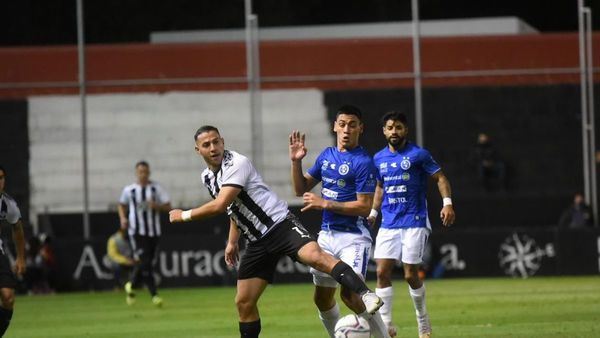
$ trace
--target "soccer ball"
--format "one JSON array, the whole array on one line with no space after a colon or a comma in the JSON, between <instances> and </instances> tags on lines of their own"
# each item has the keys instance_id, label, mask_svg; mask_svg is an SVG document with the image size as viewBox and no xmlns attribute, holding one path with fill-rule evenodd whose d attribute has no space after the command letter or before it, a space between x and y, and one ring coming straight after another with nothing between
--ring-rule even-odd
<instances>
[{"instance_id":1,"label":"soccer ball","mask_svg":"<svg viewBox=\"0 0 600 338\"><path fill-rule=\"evenodd\" d=\"M370 338L370 329L369 324L367 320L354 314L350 314L343 317L338 320L335 326L335 338Z\"/></svg>"}]
</instances>

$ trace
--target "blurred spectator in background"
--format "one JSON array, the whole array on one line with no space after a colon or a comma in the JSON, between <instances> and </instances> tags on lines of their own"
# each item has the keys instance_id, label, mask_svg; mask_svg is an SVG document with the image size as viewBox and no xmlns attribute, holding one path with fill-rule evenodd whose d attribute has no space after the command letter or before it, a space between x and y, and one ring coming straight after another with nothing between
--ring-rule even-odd
<instances>
[{"instance_id":1,"label":"blurred spectator in background","mask_svg":"<svg viewBox=\"0 0 600 338\"><path fill-rule=\"evenodd\" d=\"M505 189L507 188L506 171L505 163L499 158L497 150L492 144L489 136L485 133L479 133L477 142L474 148L472 156L472 160L477 167L478 177L483 187L487 191L491 191L498 187Z\"/></svg>"},{"instance_id":2,"label":"blurred spectator in background","mask_svg":"<svg viewBox=\"0 0 600 338\"><path fill-rule=\"evenodd\" d=\"M27 271L25 275L25 282L28 292L35 294L46 294L54 292L54 285L56 266L56 259L51 244L51 238L43 233L38 236L34 236L30 238L27 244L27 250L26 259Z\"/></svg>"},{"instance_id":3,"label":"blurred spectator in background","mask_svg":"<svg viewBox=\"0 0 600 338\"><path fill-rule=\"evenodd\" d=\"M576 193L574 196L573 203L563 211L560 217L559 222L560 227L576 228L587 227L591 227L593 223L592 211L589 205L586 204L584 197L582 193Z\"/></svg>"},{"instance_id":4,"label":"blurred spectator in background","mask_svg":"<svg viewBox=\"0 0 600 338\"><path fill-rule=\"evenodd\" d=\"M133 252L127 236L126 230L120 227L114 234L110 236L107 242L107 254L111 262L111 267L114 274L114 279L118 288L122 288L129 279L129 276L136 262L133 258Z\"/></svg>"}]
</instances>

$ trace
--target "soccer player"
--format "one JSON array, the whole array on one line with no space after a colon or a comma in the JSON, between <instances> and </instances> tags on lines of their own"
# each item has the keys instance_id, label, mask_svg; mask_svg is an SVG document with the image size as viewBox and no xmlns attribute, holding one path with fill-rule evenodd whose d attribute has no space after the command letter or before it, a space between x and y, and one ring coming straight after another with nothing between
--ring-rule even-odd
<instances>
[{"instance_id":1,"label":"soccer player","mask_svg":"<svg viewBox=\"0 0 600 338\"><path fill-rule=\"evenodd\" d=\"M312 209L324 211L318 242L322 249L351 266L356 274L365 278L372 242L366 219L371 208L376 184L376 169L370 156L359 144L359 136L363 132L362 113L357 107L347 105L339 108L332 129L337 135L337 146L323 149L313 165L304 175L302 171L302 160L308 152L305 146L305 135L295 130L290 136L290 146L291 172L294 189L297 196L302 196L305 205L302 211ZM315 287L314 300L319 312L319 316L330 337L334 337L335 325L340 315L340 309L334 297L338 283L329 276L311 268ZM372 332L376 337L388 337L387 330L378 312L374 315L367 312L358 296L342 285L340 292L341 299L352 310L369 321ZM320 196L310 192L320 181L322 185Z\"/></svg>"},{"instance_id":2,"label":"soccer player","mask_svg":"<svg viewBox=\"0 0 600 338\"><path fill-rule=\"evenodd\" d=\"M162 298L158 295L157 288L154 278L154 271L153 264L161 234L160 212L168 212L171 208L169 194L157 183L150 180L150 168L148 162L140 161L135 166L136 182L126 186L123 190L119 200L118 211L122 228L128 229L129 238L133 251L134 259L137 263L133 269L130 281L125 284L126 301L129 306L135 302L135 293L134 289L140 287L142 280L150 293L153 304L159 307L163 304Z\"/></svg>"},{"instance_id":3,"label":"soccer player","mask_svg":"<svg viewBox=\"0 0 600 338\"><path fill-rule=\"evenodd\" d=\"M217 128L210 126L201 126L194 135L195 151L202 156L208 167L202 173L203 182L214 199L199 207L187 210L175 209L170 211L170 222L178 222L203 219L227 212L231 219L229 236L226 248L225 260L230 265L238 263L238 240L241 234L247 239L246 250L239 263L238 271L237 292L235 300L238 311L240 336L244 338L255 338L259 336L261 325L257 303L266 286L272 281L277 262L284 255L331 275L340 283L360 295L368 311L374 314L381 305L381 301L354 272L349 266L322 251L314 239L295 216L288 209L287 203L279 198L265 183L248 158L234 151L225 150L224 141Z\"/></svg>"},{"instance_id":4,"label":"soccer player","mask_svg":"<svg viewBox=\"0 0 600 338\"><path fill-rule=\"evenodd\" d=\"M5 221L12 225L12 234L17 256L14 269L15 273L20 276L24 274L26 269L25 256L25 241L20 211L14 199L4 192L6 177L6 172L4 168L0 166L0 222ZM0 338L4 335L11 321L15 299L15 294L14 292L17 282L12 270L8 259L4 252L2 242L0 239L0 298L1 302L0 307Z\"/></svg>"},{"instance_id":5,"label":"soccer player","mask_svg":"<svg viewBox=\"0 0 600 338\"><path fill-rule=\"evenodd\" d=\"M397 259L403 263L404 277L409 285L409 293L412 298L417 317L419 337L430 337L431 333L430 321L425 302L425 287L418 275L418 268L422 260L428 237L431 231L426 202L427 178L430 177L436 182L443 201L443 207L440 213L443 226L451 226L456 218L452 205L450 183L428 151L407 140L408 131L406 115L398 112L389 112L382 117L383 133L389 144L374 156L374 162L378 169L377 184L372 210L368 219L372 225L381 209L382 221L376 239L374 255L377 265L377 285L376 292L385 302L380 311L391 335L395 337L397 329L392 325L392 309L393 293L391 277Z\"/></svg>"}]
</instances>

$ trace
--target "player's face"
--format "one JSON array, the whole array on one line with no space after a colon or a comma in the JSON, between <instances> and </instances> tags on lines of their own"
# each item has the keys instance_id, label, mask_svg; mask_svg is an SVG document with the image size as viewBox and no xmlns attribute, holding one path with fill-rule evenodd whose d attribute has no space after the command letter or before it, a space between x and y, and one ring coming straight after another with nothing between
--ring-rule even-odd
<instances>
[{"instance_id":1,"label":"player's face","mask_svg":"<svg viewBox=\"0 0 600 338\"><path fill-rule=\"evenodd\" d=\"M359 143L359 139L360 135L363 131L363 125L357 116L353 115L345 114L339 114L335 122L333 130L337 135L337 144L338 148L343 149L349 150L355 148Z\"/></svg>"},{"instance_id":2,"label":"player's face","mask_svg":"<svg viewBox=\"0 0 600 338\"><path fill-rule=\"evenodd\" d=\"M5 174L3 170L0 170L0 192L3 192L5 187Z\"/></svg>"},{"instance_id":3,"label":"player's face","mask_svg":"<svg viewBox=\"0 0 600 338\"><path fill-rule=\"evenodd\" d=\"M150 170L148 166L142 165L138 165L136 168L135 173L139 183L145 184L148 183L150 175Z\"/></svg>"},{"instance_id":4,"label":"player's face","mask_svg":"<svg viewBox=\"0 0 600 338\"><path fill-rule=\"evenodd\" d=\"M224 141L216 131L209 131L201 134L197 136L195 149L198 154L202 156L209 167L214 170L220 168L223 159L224 149Z\"/></svg>"},{"instance_id":5,"label":"player's face","mask_svg":"<svg viewBox=\"0 0 600 338\"><path fill-rule=\"evenodd\" d=\"M401 121L387 120L383 128L383 132L388 143L390 145L394 147L401 146L406 139L408 133L408 129Z\"/></svg>"}]
</instances>

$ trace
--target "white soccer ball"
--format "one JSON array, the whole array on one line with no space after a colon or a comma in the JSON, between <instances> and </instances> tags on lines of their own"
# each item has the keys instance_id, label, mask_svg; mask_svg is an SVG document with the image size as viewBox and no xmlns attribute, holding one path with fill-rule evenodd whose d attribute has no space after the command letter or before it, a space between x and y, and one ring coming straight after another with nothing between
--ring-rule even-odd
<instances>
[{"instance_id":1,"label":"white soccer ball","mask_svg":"<svg viewBox=\"0 0 600 338\"><path fill-rule=\"evenodd\" d=\"M369 324L367 320L354 314L350 314L343 317L338 320L335 326L335 338L370 338L370 329Z\"/></svg>"}]
</instances>

